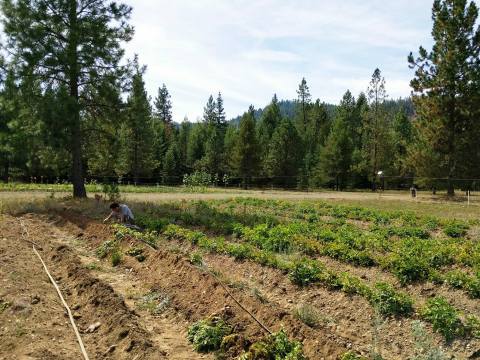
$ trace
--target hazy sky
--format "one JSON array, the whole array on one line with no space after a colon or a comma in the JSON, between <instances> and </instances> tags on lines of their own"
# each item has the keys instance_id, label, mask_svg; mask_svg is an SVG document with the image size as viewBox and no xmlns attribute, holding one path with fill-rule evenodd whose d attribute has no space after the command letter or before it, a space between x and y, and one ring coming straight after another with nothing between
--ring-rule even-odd
<instances>
[{"instance_id":1,"label":"hazy sky","mask_svg":"<svg viewBox=\"0 0 480 360\"><path fill-rule=\"evenodd\" d=\"M386 79L387 90L391 98L410 95L409 82L412 76L406 60L409 52L417 50L419 45L430 46L432 0L159 0L125 0L134 7L132 22L136 29L135 38L127 45L129 57L136 53L148 67L145 79L150 96L155 96L160 85L165 82L171 94L175 121L181 121L185 115L193 121L202 115L204 106L210 94L222 93L228 118L241 114L252 104L256 107L262 107L268 103L275 92L281 100L296 98L296 90L302 77L306 78L313 97L336 104L348 88L355 94L367 88L370 77L376 67L381 69Z\"/></svg>"}]
</instances>

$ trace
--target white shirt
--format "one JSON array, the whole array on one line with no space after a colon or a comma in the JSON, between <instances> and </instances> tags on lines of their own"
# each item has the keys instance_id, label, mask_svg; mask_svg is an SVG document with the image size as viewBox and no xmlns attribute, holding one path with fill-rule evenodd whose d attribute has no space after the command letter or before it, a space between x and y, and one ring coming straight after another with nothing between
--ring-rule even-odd
<instances>
[{"instance_id":1,"label":"white shirt","mask_svg":"<svg viewBox=\"0 0 480 360\"><path fill-rule=\"evenodd\" d=\"M120 208L121 214L125 217L129 216L128 217L133 220L134 218L134 216L132 212L128 206L124 204L120 204L119 206Z\"/></svg>"}]
</instances>

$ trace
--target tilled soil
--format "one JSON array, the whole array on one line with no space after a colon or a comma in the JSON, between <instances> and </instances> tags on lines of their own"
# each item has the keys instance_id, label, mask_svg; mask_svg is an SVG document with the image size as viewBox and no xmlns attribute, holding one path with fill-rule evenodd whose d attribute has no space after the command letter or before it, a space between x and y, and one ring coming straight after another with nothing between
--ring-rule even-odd
<instances>
[{"instance_id":1,"label":"tilled soil","mask_svg":"<svg viewBox=\"0 0 480 360\"><path fill-rule=\"evenodd\" d=\"M50 216L28 215L22 217L32 239L42 247L41 254L60 285L68 303L75 308L78 327L83 330L98 321L102 324L95 332L82 334L88 352L93 359L201 359L214 357L195 353L186 339L186 331L189 325L212 314L222 314L242 336L237 347L226 358L234 358L251 342L263 336L265 332L247 313L238 307L217 279L202 269L190 264L187 255L194 249L180 243L162 243L158 252L144 246L147 259L140 263L134 257L124 256L121 266L112 268L108 261L100 262L94 255L95 248L114 236L109 227L67 210ZM412 319L388 319L377 324L374 331L375 314L365 299L320 287L297 288L280 272L248 261L238 262L227 256L205 255L204 260L209 268L216 271L225 283L229 283L229 291L257 318L273 331L285 329L287 333L303 342L306 354L311 359L337 359L339 355L350 349L369 355L375 342L384 359L408 359L413 357L415 346L411 331ZM0 359L77 359L81 357L74 335L54 290L28 244L21 240L21 229L18 218L6 216L0 222L0 273L3 282L9 284L0 290L0 299L14 304L20 300L27 304L27 315L12 305L0 314ZM138 307L139 298L152 291L163 293L169 300L167 310L155 316L148 311ZM320 324L314 328L309 327L295 317L295 311L301 303L315 307L320 315ZM446 348L460 359L465 359L475 352L478 342L457 341ZM350 271L367 280L388 279L388 274L376 274L370 269L358 269L330 261L329 266ZM122 242L123 251L139 243L132 240ZM429 297L421 293L424 289L412 288L409 292L419 293L418 298ZM460 300L464 306L473 310L476 303ZM435 344L445 347L439 337L435 335ZM28 304L35 297L42 299L36 305ZM17 323L22 324L24 332L14 330ZM457 293L449 292L452 300Z\"/></svg>"},{"instance_id":2,"label":"tilled soil","mask_svg":"<svg viewBox=\"0 0 480 360\"><path fill-rule=\"evenodd\" d=\"M44 220L40 220L34 216L27 216L22 219L30 239L36 243L40 253L71 309L90 359L201 359L205 357L193 352L184 335L179 336L185 327L179 327L179 319L163 319L153 326L154 319L137 313L133 307L125 302L125 295L115 289L106 279L102 279L87 268L78 254L84 253L79 240L67 232L60 231ZM31 244L24 241L26 237L22 238L22 227L19 220L5 215L0 222L0 273L2 281L2 287L0 291L0 304L9 304L0 308L0 359L78 359L82 358L79 346L65 310L53 286L48 279L39 260L34 253ZM124 269L118 269L119 277ZM83 260L92 258L82 255Z\"/></svg>"}]
</instances>

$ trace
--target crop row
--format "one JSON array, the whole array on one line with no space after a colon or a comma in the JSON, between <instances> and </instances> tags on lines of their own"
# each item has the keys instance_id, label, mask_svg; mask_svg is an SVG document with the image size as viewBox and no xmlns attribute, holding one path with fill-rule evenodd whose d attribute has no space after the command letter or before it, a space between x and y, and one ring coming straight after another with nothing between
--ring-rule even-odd
<instances>
[{"instance_id":1,"label":"crop row","mask_svg":"<svg viewBox=\"0 0 480 360\"><path fill-rule=\"evenodd\" d=\"M306 286L312 284L319 284L333 290L339 290L349 294L355 294L363 297L381 314L385 316L411 316L414 311L414 302L407 294L396 290L390 284L380 283L370 286L359 278L345 272L337 273L325 267L321 262L306 258L289 260L271 251L261 249L249 243L236 243L227 241L222 237L211 238L199 231L195 231L175 225L167 225L162 233L164 237L187 242L208 252L227 255L239 260L247 259L263 265L279 269L286 273L291 281L300 286ZM421 317L432 324L434 330L440 333L448 340L461 336L478 336L480 331L480 321L474 316L463 317L459 311L452 306L442 297L436 297L429 300L425 306L419 312ZM157 233L148 231L144 233L125 228L121 229L116 229L117 236L122 237L129 235L147 242L151 242L159 237Z\"/></svg>"},{"instance_id":2,"label":"crop row","mask_svg":"<svg viewBox=\"0 0 480 360\"><path fill-rule=\"evenodd\" d=\"M231 234L242 241L253 245L261 249L284 254L289 254L299 252L307 256L328 256L334 259L360 266L378 266L394 274L402 284L418 281L431 280L435 282L444 282L456 288L463 289L473 298L480 298L480 276L471 276L464 273L462 279L452 279L452 274L442 274L442 269L455 264L469 266L475 269L480 267L480 245L471 240L453 237L437 238L430 238L427 231L411 226L399 227L373 225L369 230L361 229L352 224L334 220L314 223L296 220L288 223L279 223L265 215L248 214L244 217L216 209L204 202L198 202L185 211L171 204L152 214L140 216L138 220L141 225L147 228L160 231L169 223L179 221L188 226L201 226L214 233ZM453 274L458 278L462 273ZM170 216L165 218L157 216ZM461 227L466 224L457 225Z\"/></svg>"}]
</instances>

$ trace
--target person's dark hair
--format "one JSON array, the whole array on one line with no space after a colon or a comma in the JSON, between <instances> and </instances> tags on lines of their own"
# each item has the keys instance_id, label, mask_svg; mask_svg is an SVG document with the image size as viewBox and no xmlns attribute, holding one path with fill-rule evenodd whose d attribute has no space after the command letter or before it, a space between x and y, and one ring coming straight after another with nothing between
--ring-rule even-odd
<instances>
[{"instance_id":1,"label":"person's dark hair","mask_svg":"<svg viewBox=\"0 0 480 360\"><path fill-rule=\"evenodd\" d=\"M110 205L110 209L113 209L111 210L118 208L119 208L119 204L117 203L113 203Z\"/></svg>"}]
</instances>

